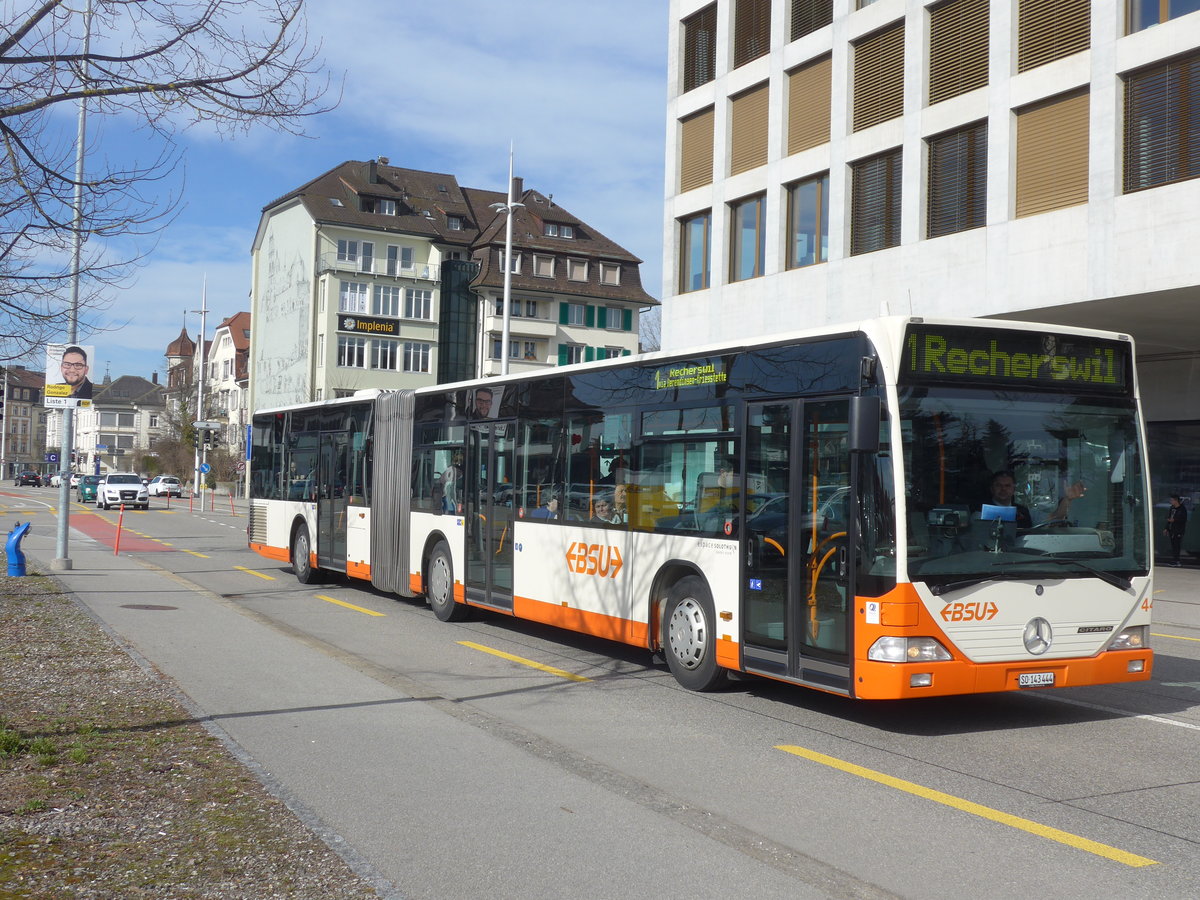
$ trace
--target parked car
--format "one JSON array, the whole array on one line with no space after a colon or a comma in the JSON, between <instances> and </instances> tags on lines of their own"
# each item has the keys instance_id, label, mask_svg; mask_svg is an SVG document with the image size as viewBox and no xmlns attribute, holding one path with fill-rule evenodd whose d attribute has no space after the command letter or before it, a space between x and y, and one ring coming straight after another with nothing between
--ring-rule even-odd
<instances>
[{"instance_id":1,"label":"parked car","mask_svg":"<svg viewBox=\"0 0 1200 900\"><path fill-rule=\"evenodd\" d=\"M35 471L27 470L19 473L15 479L15 486L31 485L40 487L43 484L41 475Z\"/></svg>"},{"instance_id":2,"label":"parked car","mask_svg":"<svg viewBox=\"0 0 1200 900\"><path fill-rule=\"evenodd\" d=\"M72 473L70 480L70 486L73 488L77 487L79 483L82 476L78 473Z\"/></svg>"},{"instance_id":3,"label":"parked car","mask_svg":"<svg viewBox=\"0 0 1200 900\"><path fill-rule=\"evenodd\" d=\"M150 480L147 488L149 496L167 496L182 497L182 486L178 477L169 475L159 475Z\"/></svg>"},{"instance_id":4,"label":"parked car","mask_svg":"<svg viewBox=\"0 0 1200 900\"><path fill-rule=\"evenodd\" d=\"M95 502L97 493L97 486L101 480L101 477L97 475L87 475L80 477L77 487L77 498L80 503Z\"/></svg>"},{"instance_id":5,"label":"parked car","mask_svg":"<svg viewBox=\"0 0 1200 900\"><path fill-rule=\"evenodd\" d=\"M148 510L149 504L147 489L139 475L132 473L109 473L98 483L96 491L96 506L102 509L123 505L129 507L135 506Z\"/></svg>"}]
</instances>

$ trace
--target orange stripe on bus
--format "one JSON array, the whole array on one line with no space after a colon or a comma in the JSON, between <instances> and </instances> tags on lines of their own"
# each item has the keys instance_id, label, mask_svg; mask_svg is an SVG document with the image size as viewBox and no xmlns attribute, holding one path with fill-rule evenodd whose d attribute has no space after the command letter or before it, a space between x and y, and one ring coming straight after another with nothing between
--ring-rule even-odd
<instances>
[{"instance_id":1,"label":"orange stripe on bus","mask_svg":"<svg viewBox=\"0 0 1200 900\"><path fill-rule=\"evenodd\" d=\"M348 560L346 564L346 574L350 577L369 581L371 578L371 568L369 563L359 562L354 562Z\"/></svg>"},{"instance_id":2,"label":"orange stripe on bus","mask_svg":"<svg viewBox=\"0 0 1200 900\"><path fill-rule=\"evenodd\" d=\"M648 646L648 629L646 624L603 614L514 595L513 614L518 617L610 640L642 647Z\"/></svg>"},{"instance_id":3,"label":"orange stripe on bus","mask_svg":"<svg viewBox=\"0 0 1200 900\"><path fill-rule=\"evenodd\" d=\"M738 642L734 640L732 636L725 634L716 644L715 656L717 664L722 667L737 670L741 670L740 647Z\"/></svg>"},{"instance_id":4,"label":"orange stripe on bus","mask_svg":"<svg viewBox=\"0 0 1200 900\"><path fill-rule=\"evenodd\" d=\"M410 573L409 578L409 588L411 593L415 595L424 593L422 575L419 573Z\"/></svg>"},{"instance_id":5,"label":"orange stripe on bus","mask_svg":"<svg viewBox=\"0 0 1200 900\"><path fill-rule=\"evenodd\" d=\"M263 544L250 542L249 549L267 558L285 562L290 562L290 554L287 548L278 548Z\"/></svg>"}]
</instances>

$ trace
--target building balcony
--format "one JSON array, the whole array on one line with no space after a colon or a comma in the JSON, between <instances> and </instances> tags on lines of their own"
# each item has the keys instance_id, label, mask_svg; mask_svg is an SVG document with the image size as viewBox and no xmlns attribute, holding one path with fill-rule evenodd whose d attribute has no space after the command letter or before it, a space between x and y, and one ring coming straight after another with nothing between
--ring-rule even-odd
<instances>
[{"instance_id":1,"label":"building balcony","mask_svg":"<svg viewBox=\"0 0 1200 900\"><path fill-rule=\"evenodd\" d=\"M417 263L406 267L396 260L389 260L376 257L351 260L338 259L335 253L322 255L319 266L321 271L330 271L342 274L361 274L383 276L419 281L440 282L440 266L435 264Z\"/></svg>"},{"instance_id":2,"label":"building balcony","mask_svg":"<svg viewBox=\"0 0 1200 900\"><path fill-rule=\"evenodd\" d=\"M551 339L555 337L558 331L558 323L547 319L510 316L510 335L512 339L525 338L534 338ZM503 331L503 316L498 313L485 316L483 325L485 332L499 334Z\"/></svg>"}]
</instances>

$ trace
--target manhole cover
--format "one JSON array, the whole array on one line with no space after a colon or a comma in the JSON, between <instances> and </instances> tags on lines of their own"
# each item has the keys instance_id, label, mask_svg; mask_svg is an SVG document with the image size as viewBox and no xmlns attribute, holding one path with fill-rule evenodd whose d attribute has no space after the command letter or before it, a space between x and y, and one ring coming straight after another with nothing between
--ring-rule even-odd
<instances>
[{"instance_id":1,"label":"manhole cover","mask_svg":"<svg viewBox=\"0 0 1200 900\"><path fill-rule=\"evenodd\" d=\"M142 604L124 604L121 608L136 610L159 611L169 611L178 609L177 607L166 605Z\"/></svg>"}]
</instances>

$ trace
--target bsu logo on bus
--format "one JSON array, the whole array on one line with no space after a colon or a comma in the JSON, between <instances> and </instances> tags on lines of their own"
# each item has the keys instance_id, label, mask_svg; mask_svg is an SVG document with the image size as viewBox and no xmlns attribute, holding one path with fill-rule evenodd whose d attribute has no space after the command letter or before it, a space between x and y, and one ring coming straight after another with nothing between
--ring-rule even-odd
<instances>
[{"instance_id":1,"label":"bsu logo on bus","mask_svg":"<svg viewBox=\"0 0 1200 900\"><path fill-rule=\"evenodd\" d=\"M582 542L572 542L566 553L567 568L574 573L580 575L615 578L623 564L622 558L618 547L601 544L589 544Z\"/></svg>"}]
</instances>

